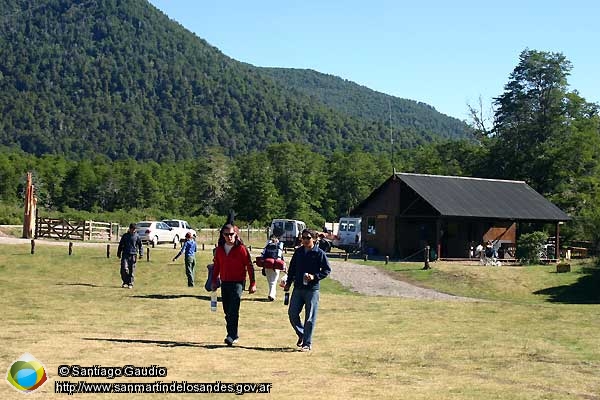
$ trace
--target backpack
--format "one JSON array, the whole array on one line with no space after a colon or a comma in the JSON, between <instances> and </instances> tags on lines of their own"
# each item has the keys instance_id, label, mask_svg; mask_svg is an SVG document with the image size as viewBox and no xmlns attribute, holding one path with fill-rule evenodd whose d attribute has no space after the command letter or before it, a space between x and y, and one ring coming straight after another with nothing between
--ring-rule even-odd
<instances>
[{"instance_id":1,"label":"backpack","mask_svg":"<svg viewBox=\"0 0 600 400\"><path fill-rule=\"evenodd\" d=\"M265 248L263 257L266 259L269 258L276 259L280 258L279 253L279 247L277 243L269 243Z\"/></svg>"},{"instance_id":2,"label":"backpack","mask_svg":"<svg viewBox=\"0 0 600 400\"><path fill-rule=\"evenodd\" d=\"M285 269L285 263L282 256L283 246L283 242L274 243L272 242L268 242L263 251L261 256L256 258L256 264L263 268L263 276L264 274L264 268L275 269Z\"/></svg>"}]
</instances>

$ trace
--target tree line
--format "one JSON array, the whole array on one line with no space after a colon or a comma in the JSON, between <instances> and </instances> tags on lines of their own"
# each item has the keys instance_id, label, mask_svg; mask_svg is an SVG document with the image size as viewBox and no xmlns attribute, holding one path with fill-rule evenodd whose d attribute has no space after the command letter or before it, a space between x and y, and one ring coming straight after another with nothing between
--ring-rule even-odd
<instances>
[{"instance_id":1,"label":"tree line","mask_svg":"<svg viewBox=\"0 0 600 400\"><path fill-rule=\"evenodd\" d=\"M273 218L288 216L305 220L317 227L346 213L391 174L391 165L385 154L375 155L361 151L337 152L329 158L314 152L302 144L284 143L269 146L266 150L230 157L218 148L208 149L204 155L193 160L174 162L137 161L132 159L113 161L103 155L84 160L71 160L55 155L37 156L5 148L0 151L0 200L6 204L21 205L27 170L32 172L40 213L59 214L75 210L98 214L107 213L120 213L125 219L121 223L129 222L127 210L142 218L160 218L183 216L205 227L220 224L219 216L225 216L231 208L236 211L237 220L264 226Z\"/></svg>"}]
</instances>

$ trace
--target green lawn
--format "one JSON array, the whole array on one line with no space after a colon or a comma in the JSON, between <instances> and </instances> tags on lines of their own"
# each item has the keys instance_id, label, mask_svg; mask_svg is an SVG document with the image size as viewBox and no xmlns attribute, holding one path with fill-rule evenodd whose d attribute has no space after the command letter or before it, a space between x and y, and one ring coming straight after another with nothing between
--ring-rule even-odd
<instances>
[{"instance_id":1,"label":"green lawn","mask_svg":"<svg viewBox=\"0 0 600 400\"><path fill-rule=\"evenodd\" d=\"M371 261L367 262L360 261L361 264L376 266L389 272L392 277L410 282L420 286L430 287L446 293L489 300L508 301L518 303L541 303L554 302L572 304L583 303L600 304L600 269L594 265L594 259L586 260L571 260L571 273L556 273L556 264L529 266L508 266L498 267L482 266L478 264L466 265L455 262L442 262L430 263L431 269L423 270L423 263L388 263Z\"/></svg>"},{"instance_id":2,"label":"green lawn","mask_svg":"<svg viewBox=\"0 0 600 400\"><path fill-rule=\"evenodd\" d=\"M412 281L450 293L486 299L480 302L451 302L363 296L350 293L332 280L324 280L312 353L295 352L295 338L279 295L277 302L266 302L266 280L258 273L259 292L252 296L245 292L241 308L240 343L232 349L222 343L226 331L222 311L211 313L203 283L211 252L209 248L199 254L198 287L187 289L183 262L169 262L176 251L164 245L151 250L151 259L140 261L134 290L121 289L117 257L106 258L106 248L75 247L70 257L67 246L37 245L34 256L27 245L0 245L1 329L0 368L4 377L10 365L25 352L32 354L45 365L50 381L30 398L65 398L65 394L54 394L55 382L68 380L107 383L186 381L190 383L233 382L272 382L271 398L366 399L600 399L600 307L598 299L598 270L590 265L576 264L570 274L556 274L551 266L494 268L433 263L431 271L422 271L419 264L369 262ZM59 378L57 373L59 365L120 366L165 366L169 375L159 378ZM90 394L72 396L85 399L164 398L162 394ZM24 397L5 382L0 385L1 399L20 399ZM190 398L189 394L173 395L168 398ZM263 398L261 394L244 395Z\"/></svg>"}]
</instances>

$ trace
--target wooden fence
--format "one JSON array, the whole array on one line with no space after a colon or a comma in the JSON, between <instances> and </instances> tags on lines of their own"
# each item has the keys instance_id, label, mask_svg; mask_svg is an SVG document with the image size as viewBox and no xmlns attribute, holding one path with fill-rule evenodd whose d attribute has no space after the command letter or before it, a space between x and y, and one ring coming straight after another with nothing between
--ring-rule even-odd
<instances>
[{"instance_id":1,"label":"wooden fence","mask_svg":"<svg viewBox=\"0 0 600 400\"><path fill-rule=\"evenodd\" d=\"M55 239L78 240L83 241L87 240L102 241L118 241L120 238L120 225L117 223L93 221L76 221L64 219L46 218L36 217L35 238L46 238ZM240 235L244 241L263 243L268 237L268 230L244 227L246 228L240 228ZM200 243L217 243L219 236L219 229L214 229L206 228L197 230L197 236L196 241Z\"/></svg>"},{"instance_id":2,"label":"wooden fence","mask_svg":"<svg viewBox=\"0 0 600 400\"><path fill-rule=\"evenodd\" d=\"M107 241L118 240L119 236L119 224L110 222L86 221L74 221L63 219L36 217L35 238L67 239L68 240L88 240Z\"/></svg>"},{"instance_id":3,"label":"wooden fence","mask_svg":"<svg viewBox=\"0 0 600 400\"><path fill-rule=\"evenodd\" d=\"M268 238L268 233L266 229L260 229L244 227L240 227L240 235L245 242L253 242L264 243ZM197 230L196 242L201 243L213 243L213 244L218 242L220 229L203 228Z\"/></svg>"},{"instance_id":4,"label":"wooden fence","mask_svg":"<svg viewBox=\"0 0 600 400\"><path fill-rule=\"evenodd\" d=\"M91 240L108 241L119 240L119 224L110 222L103 222L95 221L89 220L91 221L85 221L85 232L86 236L83 240Z\"/></svg>"}]
</instances>

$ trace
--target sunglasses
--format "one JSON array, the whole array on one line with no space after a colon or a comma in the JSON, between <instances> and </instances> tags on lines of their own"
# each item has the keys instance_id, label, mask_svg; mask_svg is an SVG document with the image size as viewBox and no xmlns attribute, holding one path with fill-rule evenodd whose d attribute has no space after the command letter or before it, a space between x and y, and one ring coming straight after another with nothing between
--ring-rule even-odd
<instances>
[{"instance_id":1,"label":"sunglasses","mask_svg":"<svg viewBox=\"0 0 600 400\"><path fill-rule=\"evenodd\" d=\"M301 239L304 240L308 240L312 239L312 236L302 236Z\"/></svg>"},{"instance_id":2,"label":"sunglasses","mask_svg":"<svg viewBox=\"0 0 600 400\"><path fill-rule=\"evenodd\" d=\"M231 232L233 233L223 233L223 235L227 236L231 236L235 235L235 232Z\"/></svg>"}]
</instances>

